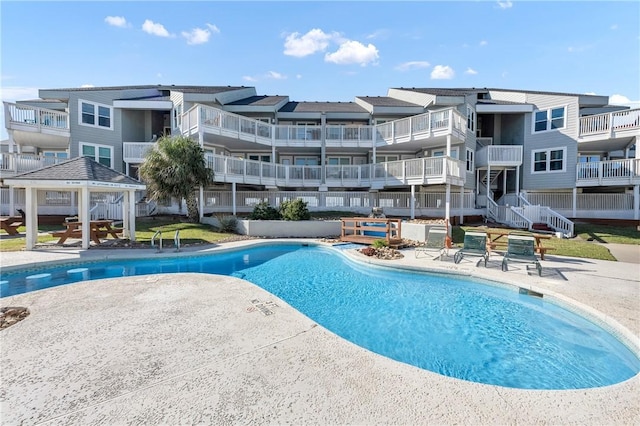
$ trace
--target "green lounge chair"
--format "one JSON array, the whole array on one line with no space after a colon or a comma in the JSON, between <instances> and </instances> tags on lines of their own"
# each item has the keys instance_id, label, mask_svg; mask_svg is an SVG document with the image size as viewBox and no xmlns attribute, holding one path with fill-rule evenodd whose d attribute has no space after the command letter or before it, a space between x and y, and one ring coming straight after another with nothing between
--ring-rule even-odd
<instances>
[{"instance_id":1,"label":"green lounge chair","mask_svg":"<svg viewBox=\"0 0 640 426\"><path fill-rule=\"evenodd\" d=\"M539 276L542 276L542 268L536 255L535 254L535 237L518 235L508 235L508 242L507 251L504 256L502 264L502 271L508 271L508 262L512 261L530 263L535 264Z\"/></svg>"},{"instance_id":2,"label":"green lounge chair","mask_svg":"<svg viewBox=\"0 0 640 426\"><path fill-rule=\"evenodd\" d=\"M416 258L419 258L421 254L427 255L438 252L438 256L434 256L434 260L438 257L440 261L446 252L446 242L447 232L446 228L435 227L431 227L428 232L426 241L424 246L416 247L414 252Z\"/></svg>"},{"instance_id":3,"label":"green lounge chair","mask_svg":"<svg viewBox=\"0 0 640 426\"><path fill-rule=\"evenodd\" d=\"M476 264L477 267L484 258L484 266L486 267L489 256L489 253L487 249L487 234L483 232L466 232L464 238L464 245L454 256L454 262L457 264L461 262L464 257L469 256L476 256L481 257Z\"/></svg>"}]
</instances>

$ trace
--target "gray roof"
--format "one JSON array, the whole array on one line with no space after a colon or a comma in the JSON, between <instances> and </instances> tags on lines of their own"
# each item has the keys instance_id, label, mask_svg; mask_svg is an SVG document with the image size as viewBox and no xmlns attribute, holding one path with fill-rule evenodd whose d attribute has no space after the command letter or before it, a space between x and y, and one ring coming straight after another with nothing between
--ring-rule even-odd
<instances>
[{"instance_id":1,"label":"gray roof","mask_svg":"<svg viewBox=\"0 0 640 426\"><path fill-rule=\"evenodd\" d=\"M225 104L225 105L246 106L273 106L278 104L289 97L285 96L268 96L264 95L262 96L253 96Z\"/></svg>"},{"instance_id":2,"label":"gray roof","mask_svg":"<svg viewBox=\"0 0 640 426\"><path fill-rule=\"evenodd\" d=\"M87 87L73 88L41 89L44 91L72 91L76 92L89 91L118 90L154 89L161 90L173 90L186 93L205 93L209 94L237 90L246 89L246 86L201 86L179 85L162 85L142 85L120 86Z\"/></svg>"},{"instance_id":3,"label":"gray roof","mask_svg":"<svg viewBox=\"0 0 640 426\"><path fill-rule=\"evenodd\" d=\"M397 90L404 90L436 95L439 96L459 96L477 93L485 93L491 91L522 93L548 95L571 96L587 96L586 94L540 91L516 89L492 88L417 88L413 87L409 88L403 87L395 88ZM594 96L600 96L599 94Z\"/></svg>"},{"instance_id":4,"label":"gray roof","mask_svg":"<svg viewBox=\"0 0 640 426\"><path fill-rule=\"evenodd\" d=\"M482 99L477 101L477 104L498 105L535 105L530 103L517 102L501 100L486 99Z\"/></svg>"},{"instance_id":5,"label":"gray roof","mask_svg":"<svg viewBox=\"0 0 640 426\"><path fill-rule=\"evenodd\" d=\"M362 100L369 104L374 106L395 107L421 107L419 105L401 100L390 97L382 96L372 96L374 97L366 96L358 96L357 98Z\"/></svg>"},{"instance_id":6,"label":"gray roof","mask_svg":"<svg viewBox=\"0 0 640 426\"><path fill-rule=\"evenodd\" d=\"M354 102L287 102L278 112L344 112L369 113L364 108Z\"/></svg>"},{"instance_id":7,"label":"gray roof","mask_svg":"<svg viewBox=\"0 0 640 426\"><path fill-rule=\"evenodd\" d=\"M130 177L116 171L88 157L76 157L76 158L40 169L20 174L10 178L12 180L62 180L85 181L96 181L116 184L133 185L144 185L143 183Z\"/></svg>"}]
</instances>

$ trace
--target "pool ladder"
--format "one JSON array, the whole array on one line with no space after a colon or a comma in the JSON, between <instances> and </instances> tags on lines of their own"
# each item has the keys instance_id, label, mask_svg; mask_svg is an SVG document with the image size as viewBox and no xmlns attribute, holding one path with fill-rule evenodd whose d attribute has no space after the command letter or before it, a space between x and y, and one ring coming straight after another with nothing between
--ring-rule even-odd
<instances>
[{"instance_id":1,"label":"pool ladder","mask_svg":"<svg viewBox=\"0 0 640 426\"><path fill-rule=\"evenodd\" d=\"M180 251L180 243L181 245L180 239L179 230L176 230L174 238L174 241L175 251L178 252Z\"/></svg>"},{"instance_id":2,"label":"pool ladder","mask_svg":"<svg viewBox=\"0 0 640 426\"><path fill-rule=\"evenodd\" d=\"M151 241L151 246L154 247L155 247L156 236L157 237L159 237L159 244L157 249L157 253L161 253L162 251L163 243L162 236L162 232L163 231L159 230L154 233L154 234Z\"/></svg>"}]
</instances>

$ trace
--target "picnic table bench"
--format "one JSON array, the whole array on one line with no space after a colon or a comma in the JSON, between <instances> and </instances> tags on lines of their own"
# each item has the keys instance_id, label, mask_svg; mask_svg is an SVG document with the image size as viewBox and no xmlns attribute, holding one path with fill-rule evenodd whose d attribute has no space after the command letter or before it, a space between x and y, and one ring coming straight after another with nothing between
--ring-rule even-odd
<instances>
[{"instance_id":1,"label":"picnic table bench","mask_svg":"<svg viewBox=\"0 0 640 426\"><path fill-rule=\"evenodd\" d=\"M18 235L19 233L16 229L24 224L24 218L21 216L9 216L0 218L0 228L6 231L8 235Z\"/></svg>"},{"instance_id":2,"label":"picnic table bench","mask_svg":"<svg viewBox=\"0 0 640 426\"><path fill-rule=\"evenodd\" d=\"M499 231L487 231L487 249L491 254L491 251L497 249L495 248L506 250L508 244L507 240L501 238L509 235L509 232ZM535 239L535 249L536 253L540 254L540 259L544 260L545 253L548 251L555 250L555 248L542 245L544 240L552 239L551 235L539 234L529 235Z\"/></svg>"},{"instance_id":3,"label":"picnic table bench","mask_svg":"<svg viewBox=\"0 0 640 426\"><path fill-rule=\"evenodd\" d=\"M123 232L123 228L112 228L113 220L96 220L90 222L90 240L97 244L100 244L100 239L106 238L110 235L115 239L119 239L119 235ZM67 228L62 231L51 232L51 235L59 238L57 244L62 244L69 238L82 238L82 222L74 221L66 221L63 225Z\"/></svg>"}]
</instances>

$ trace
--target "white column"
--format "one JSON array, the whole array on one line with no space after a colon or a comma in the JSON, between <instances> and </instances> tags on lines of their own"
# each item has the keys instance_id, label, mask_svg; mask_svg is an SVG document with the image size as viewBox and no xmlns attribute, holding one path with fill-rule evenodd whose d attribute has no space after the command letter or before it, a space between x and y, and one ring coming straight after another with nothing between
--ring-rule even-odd
<instances>
[{"instance_id":1,"label":"white column","mask_svg":"<svg viewBox=\"0 0 640 426\"><path fill-rule=\"evenodd\" d=\"M508 173L507 169L504 169L503 172L503 196L507 194L507 173Z\"/></svg>"},{"instance_id":2,"label":"white column","mask_svg":"<svg viewBox=\"0 0 640 426\"><path fill-rule=\"evenodd\" d=\"M634 220L638 220L640 217L640 185L634 185L633 190L634 216Z\"/></svg>"},{"instance_id":3,"label":"white column","mask_svg":"<svg viewBox=\"0 0 640 426\"><path fill-rule=\"evenodd\" d=\"M79 213L79 219L83 225L81 225L82 231L82 249L89 249L90 241L90 195L88 187L82 187L79 193L78 205Z\"/></svg>"},{"instance_id":4,"label":"white column","mask_svg":"<svg viewBox=\"0 0 640 426\"><path fill-rule=\"evenodd\" d=\"M520 192L520 168L519 164L516 168L516 192L519 196ZM520 204L518 201L518 205Z\"/></svg>"},{"instance_id":5,"label":"white column","mask_svg":"<svg viewBox=\"0 0 640 426\"><path fill-rule=\"evenodd\" d=\"M450 211L451 191L451 184L447 183L446 186L445 207L445 218L449 224L450 215Z\"/></svg>"},{"instance_id":6,"label":"white column","mask_svg":"<svg viewBox=\"0 0 640 426\"><path fill-rule=\"evenodd\" d=\"M411 219L415 219L415 185L411 185L410 212L410 217Z\"/></svg>"},{"instance_id":7,"label":"white column","mask_svg":"<svg viewBox=\"0 0 640 426\"><path fill-rule=\"evenodd\" d=\"M122 210L123 226L122 225L123 231L123 237L129 237L129 211L131 208L129 193L131 191L128 191L123 194Z\"/></svg>"},{"instance_id":8,"label":"white column","mask_svg":"<svg viewBox=\"0 0 640 426\"><path fill-rule=\"evenodd\" d=\"M572 217L574 218L576 217L577 203L577 188L574 187L572 190Z\"/></svg>"},{"instance_id":9,"label":"white column","mask_svg":"<svg viewBox=\"0 0 640 426\"><path fill-rule=\"evenodd\" d=\"M128 223L128 235L131 242L136 240L135 230L136 218L135 195L135 191L131 190L128 192L129 204L129 208L127 213L129 218Z\"/></svg>"},{"instance_id":10,"label":"white column","mask_svg":"<svg viewBox=\"0 0 640 426\"><path fill-rule=\"evenodd\" d=\"M14 193L15 191L13 186L9 186L9 210L8 215L11 216L15 215L16 210L15 209L15 195Z\"/></svg>"},{"instance_id":11,"label":"white column","mask_svg":"<svg viewBox=\"0 0 640 426\"><path fill-rule=\"evenodd\" d=\"M26 250L33 250L37 241L38 228L37 209L37 189L28 186L25 190L26 230Z\"/></svg>"},{"instance_id":12,"label":"white column","mask_svg":"<svg viewBox=\"0 0 640 426\"><path fill-rule=\"evenodd\" d=\"M464 202L464 185L460 185L460 195L459 204L460 208L459 219L459 225L462 225L464 222L464 213L465 209Z\"/></svg>"},{"instance_id":13,"label":"white column","mask_svg":"<svg viewBox=\"0 0 640 426\"><path fill-rule=\"evenodd\" d=\"M446 140L446 156L451 156L451 135L447 135Z\"/></svg>"},{"instance_id":14,"label":"white column","mask_svg":"<svg viewBox=\"0 0 640 426\"><path fill-rule=\"evenodd\" d=\"M232 184L232 215L235 216L236 216L236 184L234 181Z\"/></svg>"}]
</instances>

